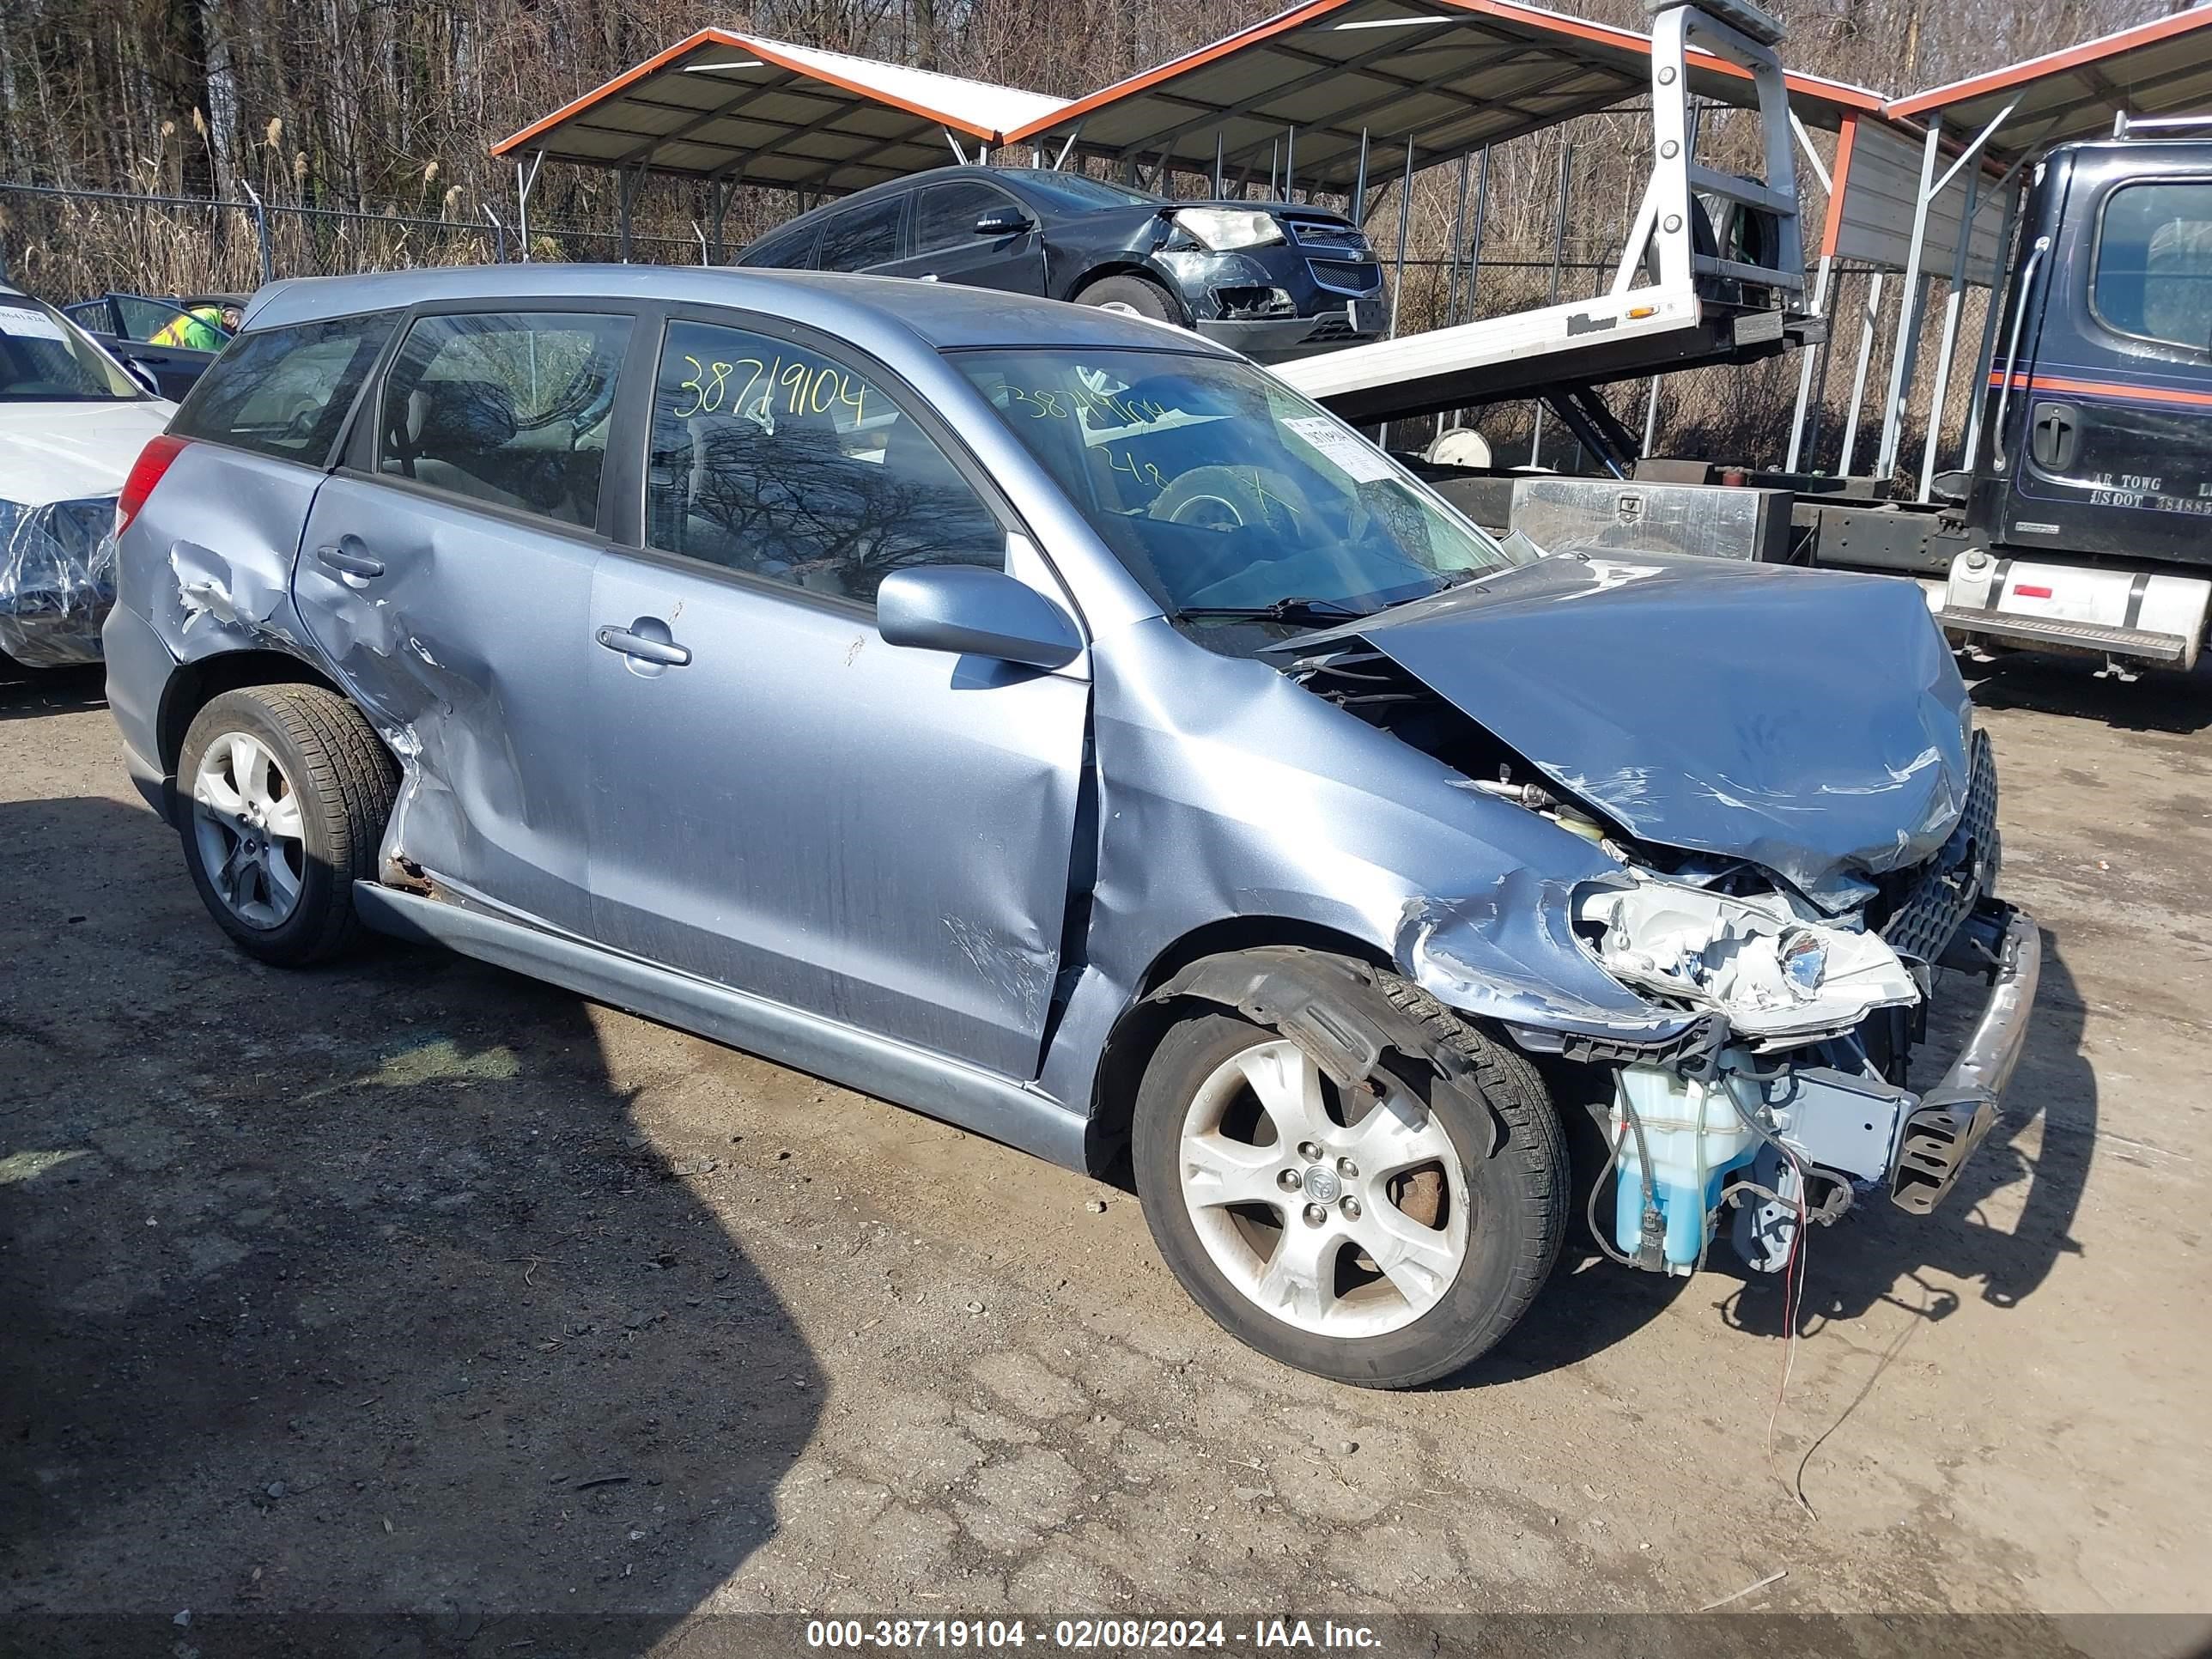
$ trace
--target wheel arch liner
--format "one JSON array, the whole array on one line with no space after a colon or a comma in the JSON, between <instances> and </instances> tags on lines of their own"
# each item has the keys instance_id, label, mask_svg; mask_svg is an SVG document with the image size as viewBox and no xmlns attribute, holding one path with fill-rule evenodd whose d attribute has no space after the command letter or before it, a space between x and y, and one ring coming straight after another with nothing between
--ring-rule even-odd
<instances>
[{"instance_id":1,"label":"wheel arch liner","mask_svg":"<svg viewBox=\"0 0 2212 1659\"><path fill-rule=\"evenodd\" d=\"M1368 1089L1392 1053L1433 1069L1439 1083L1457 1091L1492 1122L1492 1139L1481 1155L1492 1155L1502 1138L1469 1063L1382 994L1368 965L1302 946L1259 947L1200 959L1180 971L1146 1000L1154 1004L1190 1000L1217 1004L1281 1034L1304 1052L1340 1089L1350 1092Z\"/></svg>"}]
</instances>

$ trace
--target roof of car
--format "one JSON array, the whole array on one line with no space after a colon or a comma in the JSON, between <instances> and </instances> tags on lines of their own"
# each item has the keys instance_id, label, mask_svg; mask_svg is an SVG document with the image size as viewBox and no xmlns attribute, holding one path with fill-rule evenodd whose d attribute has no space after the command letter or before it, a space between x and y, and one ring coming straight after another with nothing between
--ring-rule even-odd
<instances>
[{"instance_id":1,"label":"roof of car","mask_svg":"<svg viewBox=\"0 0 2212 1659\"><path fill-rule=\"evenodd\" d=\"M763 234L757 240L763 241L796 224L815 222L851 205L865 204L913 191L923 185L973 179L1004 185L1018 185L1042 177L1084 177L1045 167L1018 167L1008 166L949 164L871 185L821 204ZM1166 198L1152 198L1165 205Z\"/></svg>"},{"instance_id":2,"label":"roof of car","mask_svg":"<svg viewBox=\"0 0 2212 1659\"><path fill-rule=\"evenodd\" d=\"M529 302L583 298L734 307L780 316L879 350L899 338L940 349L969 347L1054 345L1082 348L1166 348L1218 354L1223 350L1199 336L1120 313L963 285L828 273L710 268L534 264L425 269L355 276L294 279L262 289L244 319L248 330L332 319L367 311L450 301Z\"/></svg>"}]
</instances>

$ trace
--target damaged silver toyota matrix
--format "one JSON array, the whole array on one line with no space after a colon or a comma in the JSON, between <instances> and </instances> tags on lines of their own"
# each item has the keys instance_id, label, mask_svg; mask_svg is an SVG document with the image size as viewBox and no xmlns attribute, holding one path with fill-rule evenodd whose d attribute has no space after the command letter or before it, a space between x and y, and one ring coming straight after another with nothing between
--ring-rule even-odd
<instances>
[{"instance_id":1,"label":"damaged silver toyota matrix","mask_svg":"<svg viewBox=\"0 0 2212 1659\"><path fill-rule=\"evenodd\" d=\"M1359 435L1235 355L1145 320L966 288L826 276L532 265L278 283L134 470L118 506L118 600L103 633L112 702L141 789L179 831L185 865L215 921L249 954L288 966L327 959L367 928L452 947L1134 1185L1163 1257L1207 1315L1265 1354L1346 1383L1404 1387L1455 1370L1500 1340L1540 1291L1574 1212L1626 1267L1686 1275L1719 1240L1766 1272L1856 1201L1929 1210L1989 1129L2025 1038L2040 951L2030 920L1996 898L1996 776L1953 661L1912 583L1702 562L1501 548ZM1907 1072L1933 994L1966 979L1984 1003L1955 1064L1917 1090ZM1571 1168L1569 1119L1592 1148Z\"/></svg>"}]
</instances>

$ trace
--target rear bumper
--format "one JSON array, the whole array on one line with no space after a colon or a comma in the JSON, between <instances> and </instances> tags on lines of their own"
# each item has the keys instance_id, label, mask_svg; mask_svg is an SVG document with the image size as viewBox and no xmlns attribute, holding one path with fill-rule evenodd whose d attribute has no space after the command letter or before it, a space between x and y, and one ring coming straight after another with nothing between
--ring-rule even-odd
<instances>
[{"instance_id":1,"label":"rear bumper","mask_svg":"<svg viewBox=\"0 0 2212 1659\"><path fill-rule=\"evenodd\" d=\"M1908 1111L1889 1178L1893 1203L1913 1214L1927 1214L1951 1191L1966 1161L1982 1143L1996 1121L2000 1097L2009 1082L2026 1045L2040 969L2040 934L2032 916L2009 906L1991 906L1968 921L1946 963L1965 967L1973 953L1993 955L1990 993L1971 1037L1948 1073Z\"/></svg>"},{"instance_id":2,"label":"rear bumper","mask_svg":"<svg viewBox=\"0 0 2212 1659\"><path fill-rule=\"evenodd\" d=\"M110 611L100 635L106 670L106 698L121 740L126 767L135 786L159 815L173 822L173 788L162 762L159 731L161 699L179 665L150 623L129 608L118 605Z\"/></svg>"}]
</instances>

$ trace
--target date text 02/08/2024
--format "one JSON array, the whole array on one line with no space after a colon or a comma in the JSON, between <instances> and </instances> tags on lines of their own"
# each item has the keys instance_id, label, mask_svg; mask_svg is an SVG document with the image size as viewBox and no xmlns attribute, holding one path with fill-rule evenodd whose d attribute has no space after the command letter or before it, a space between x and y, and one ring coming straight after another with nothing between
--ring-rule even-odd
<instances>
[{"instance_id":1,"label":"date text 02/08/2024","mask_svg":"<svg viewBox=\"0 0 2212 1659\"><path fill-rule=\"evenodd\" d=\"M1220 1620L1075 1619L1032 1627L1024 1620L939 1619L924 1620L813 1620L805 1626L805 1644L811 1650L923 1650L989 1651L1021 1649L1030 1644L1072 1651L1221 1650L1233 1647L1257 1653L1299 1651L1373 1651L1380 1641L1371 1626L1294 1619L1255 1620L1241 1626Z\"/></svg>"}]
</instances>

